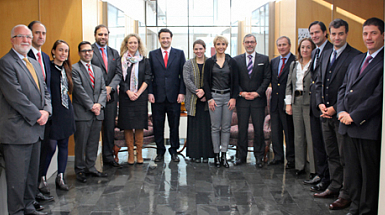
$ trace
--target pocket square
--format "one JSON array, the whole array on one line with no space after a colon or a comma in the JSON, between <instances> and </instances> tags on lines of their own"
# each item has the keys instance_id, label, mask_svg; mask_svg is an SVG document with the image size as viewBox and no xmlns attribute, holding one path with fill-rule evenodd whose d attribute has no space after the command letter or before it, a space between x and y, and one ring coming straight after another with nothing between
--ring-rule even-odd
<instances>
[{"instance_id":1,"label":"pocket square","mask_svg":"<svg viewBox=\"0 0 385 215\"><path fill-rule=\"evenodd\" d=\"M265 64L263 63L259 63L258 66L263 66Z\"/></svg>"}]
</instances>

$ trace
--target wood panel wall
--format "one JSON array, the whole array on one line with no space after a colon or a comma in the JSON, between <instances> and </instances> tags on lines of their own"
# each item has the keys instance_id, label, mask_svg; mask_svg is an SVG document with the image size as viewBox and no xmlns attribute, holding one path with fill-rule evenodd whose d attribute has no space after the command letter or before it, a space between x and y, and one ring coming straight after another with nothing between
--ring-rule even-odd
<instances>
[{"instance_id":1,"label":"wood panel wall","mask_svg":"<svg viewBox=\"0 0 385 215\"><path fill-rule=\"evenodd\" d=\"M286 36L290 38L292 44L291 48L291 52L295 54L296 52L295 53L296 46L292 43L295 43L296 33L296 0L284 0L280 1L276 1L275 6L275 13L274 46L274 54L273 58L279 56L278 49L277 51L276 44L276 40L281 36Z\"/></svg>"}]
</instances>

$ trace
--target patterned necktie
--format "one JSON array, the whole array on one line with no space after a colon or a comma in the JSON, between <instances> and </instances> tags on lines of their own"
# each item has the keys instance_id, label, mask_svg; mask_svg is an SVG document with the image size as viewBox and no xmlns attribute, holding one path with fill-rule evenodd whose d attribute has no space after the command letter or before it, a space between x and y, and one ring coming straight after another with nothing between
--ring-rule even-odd
<instances>
[{"instance_id":1,"label":"patterned necktie","mask_svg":"<svg viewBox=\"0 0 385 215\"><path fill-rule=\"evenodd\" d=\"M105 53L104 48L100 48L101 52L102 52L102 56L106 70L107 74L108 72L108 62L107 57Z\"/></svg>"},{"instance_id":2,"label":"patterned necktie","mask_svg":"<svg viewBox=\"0 0 385 215\"><path fill-rule=\"evenodd\" d=\"M285 64L286 58L282 58L282 65L278 75L278 78L280 76L282 72L284 67L285 67Z\"/></svg>"},{"instance_id":3,"label":"patterned necktie","mask_svg":"<svg viewBox=\"0 0 385 215\"><path fill-rule=\"evenodd\" d=\"M337 55L337 51L336 50L333 52L333 56L334 55L330 64L330 66L331 68L334 63L336 59Z\"/></svg>"},{"instance_id":4,"label":"patterned necktie","mask_svg":"<svg viewBox=\"0 0 385 215\"><path fill-rule=\"evenodd\" d=\"M34 80L36 85L37 85L37 86L40 91L40 87L37 75L35 70L33 66L29 61L27 58L22 59L26 62L26 66L32 76Z\"/></svg>"},{"instance_id":5,"label":"patterned necktie","mask_svg":"<svg viewBox=\"0 0 385 215\"><path fill-rule=\"evenodd\" d=\"M363 72L368 65L370 60L373 58L370 54L366 59L360 71L360 74Z\"/></svg>"},{"instance_id":6,"label":"patterned necktie","mask_svg":"<svg viewBox=\"0 0 385 215\"><path fill-rule=\"evenodd\" d=\"M61 71L61 80L60 84L61 88L61 100L62 106L66 108L67 109L69 109L68 96L68 85L66 73L64 68L62 68ZM59 69L61 68L56 67Z\"/></svg>"},{"instance_id":7,"label":"patterned necktie","mask_svg":"<svg viewBox=\"0 0 385 215\"><path fill-rule=\"evenodd\" d=\"M39 51L37 54L38 58L38 61L41 67L44 80L46 80L44 69L44 68L41 55Z\"/></svg>"},{"instance_id":8,"label":"patterned necktie","mask_svg":"<svg viewBox=\"0 0 385 215\"><path fill-rule=\"evenodd\" d=\"M250 79L251 75L253 68L252 55L248 55L249 60L248 63L247 68L249 77Z\"/></svg>"},{"instance_id":9,"label":"patterned necktie","mask_svg":"<svg viewBox=\"0 0 385 215\"><path fill-rule=\"evenodd\" d=\"M93 73L91 69L90 64L86 64L88 68L88 72L90 77L90 80L92 84L93 89L95 84L95 79Z\"/></svg>"},{"instance_id":10,"label":"patterned necktie","mask_svg":"<svg viewBox=\"0 0 385 215\"><path fill-rule=\"evenodd\" d=\"M165 53L164 60L165 68L167 68L168 58L168 51L164 51Z\"/></svg>"},{"instance_id":11,"label":"patterned necktie","mask_svg":"<svg viewBox=\"0 0 385 215\"><path fill-rule=\"evenodd\" d=\"M313 66L314 64L313 69L314 69L318 66L319 56L320 50L321 49L317 48L315 54L314 62Z\"/></svg>"}]
</instances>

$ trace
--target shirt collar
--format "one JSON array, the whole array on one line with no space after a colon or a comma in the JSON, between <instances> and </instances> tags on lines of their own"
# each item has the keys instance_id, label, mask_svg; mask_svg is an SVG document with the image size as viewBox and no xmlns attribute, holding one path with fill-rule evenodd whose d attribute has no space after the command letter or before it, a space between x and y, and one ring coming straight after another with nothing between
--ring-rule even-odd
<instances>
[{"instance_id":1,"label":"shirt collar","mask_svg":"<svg viewBox=\"0 0 385 215\"><path fill-rule=\"evenodd\" d=\"M372 54L371 53L372 58L375 58L378 53L385 47L383 45L382 47ZM370 55L368 50L366 57L368 57Z\"/></svg>"},{"instance_id":2,"label":"shirt collar","mask_svg":"<svg viewBox=\"0 0 385 215\"><path fill-rule=\"evenodd\" d=\"M318 53L321 54L325 46L328 41L326 38L325 42L320 46L316 48L319 48L320 52Z\"/></svg>"},{"instance_id":3,"label":"shirt collar","mask_svg":"<svg viewBox=\"0 0 385 215\"><path fill-rule=\"evenodd\" d=\"M29 56L27 56L25 57L19 53L13 48L11 49L16 53L18 57L22 60L27 57Z\"/></svg>"},{"instance_id":4,"label":"shirt collar","mask_svg":"<svg viewBox=\"0 0 385 215\"><path fill-rule=\"evenodd\" d=\"M87 64L91 65L91 69L92 69L92 65L90 61L90 63L87 63L82 60L79 61L87 68L85 69L88 69Z\"/></svg>"},{"instance_id":5,"label":"shirt collar","mask_svg":"<svg viewBox=\"0 0 385 215\"><path fill-rule=\"evenodd\" d=\"M31 50L32 50L35 56L37 56L37 53L41 52L41 50L37 50L35 47L31 46Z\"/></svg>"},{"instance_id":6,"label":"shirt collar","mask_svg":"<svg viewBox=\"0 0 385 215\"><path fill-rule=\"evenodd\" d=\"M162 55L164 52L165 51L169 52L167 53L170 54L171 46L167 49L163 49L161 46Z\"/></svg>"},{"instance_id":7,"label":"shirt collar","mask_svg":"<svg viewBox=\"0 0 385 215\"><path fill-rule=\"evenodd\" d=\"M253 60L254 57L255 59L256 54L255 50L252 54L248 54L246 51L245 55L247 59L249 55L251 55Z\"/></svg>"},{"instance_id":8,"label":"shirt collar","mask_svg":"<svg viewBox=\"0 0 385 215\"><path fill-rule=\"evenodd\" d=\"M285 56L281 56L280 54L280 60L282 60L282 58L287 58L284 60L286 60L290 57L291 53L290 52Z\"/></svg>"},{"instance_id":9,"label":"shirt collar","mask_svg":"<svg viewBox=\"0 0 385 215\"><path fill-rule=\"evenodd\" d=\"M342 47L337 50L335 50L334 45L333 48L333 53L335 51L337 51L337 56L338 56L344 51L347 46L348 43L345 43Z\"/></svg>"},{"instance_id":10,"label":"shirt collar","mask_svg":"<svg viewBox=\"0 0 385 215\"><path fill-rule=\"evenodd\" d=\"M107 45L103 46L104 47L101 46L97 43L94 44L97 46L99 51L100 51L100 48L104 48L105 51L107 49Z\"/></svg>"}]
</instances>

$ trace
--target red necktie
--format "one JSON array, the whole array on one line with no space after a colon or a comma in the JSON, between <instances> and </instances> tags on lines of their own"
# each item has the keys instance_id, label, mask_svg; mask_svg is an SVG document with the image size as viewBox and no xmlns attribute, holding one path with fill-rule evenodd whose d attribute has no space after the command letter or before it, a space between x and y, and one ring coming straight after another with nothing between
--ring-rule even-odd
<instances>
[{"instance_id":1,"label":"red necktie","mask_svg":"<svg viewBox=\"0 0 385 215\"><path fill-rule=\"evenodd\" d=\"M41 55L39 51L37 54L38 58L38 61L41 67L44 80L45 80L45 76L44 67L42 61Z\"/></svg>"},{"instance_id":2,"label":"red necktie","mask_svg":"<svg viewBox=\"0 0 385 215\"><path fill-rule=\"evenodd\" d=\"M368 65L370 60L373 58L370 54L366 59L360 71L360 74L363 72Z\"/></svg>"},{"instance_id":3,"label":"red necktie","mask_svg":"<svg viewBox=\"0 0 385 215\"><path fill-rule=\"evenodd\" d=\"M93 73L90 67L90 64L86 64L88 68L88 72L90 77L90 80L92 84L93 89L94 88L95 80Z\"/></svg>"},{"instance_id":4,"label":"red necktie","mask_svg":"<svg viewBox=\"0 0 385 215\"><path fill-rule=\"evenodd\" d=\"M164 51L165 53L164 60L165 68L167 68L168 58L168 51Z\"/></svg>"},{"instance_id":5,"label":"red necktie","mask_svg":"<svg viewBox=\"0 0 385 215\"><path fill-rule=\"evenodd\" d=\"M282 72L284 67L285 67L285 62L286 58L282 58L282 65L280 71L278 75L278 78L280 76Z\"/></svg>"},{"instance_id":6,"label":"red necktie","mask_svg":"<svg viewBox=\"0 0 385 215\"><path fill-rule=\"evenodd\" d=\"M108 61L106 55L104 51L104 48L100 48L102 52L102 56L105 66L107 74L108 72Z\"/></svg>"}]
</instances>

